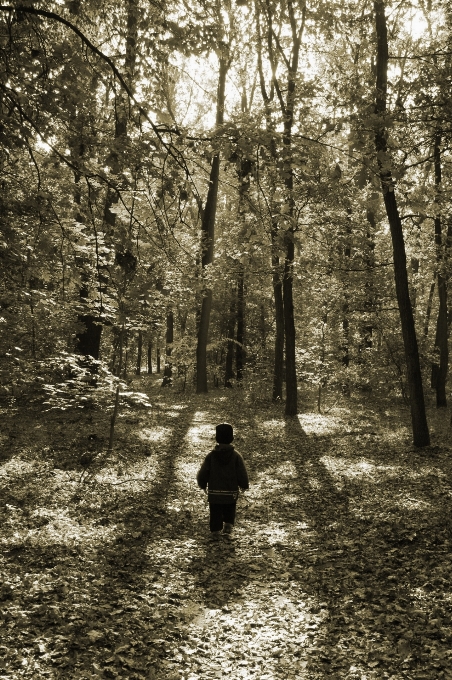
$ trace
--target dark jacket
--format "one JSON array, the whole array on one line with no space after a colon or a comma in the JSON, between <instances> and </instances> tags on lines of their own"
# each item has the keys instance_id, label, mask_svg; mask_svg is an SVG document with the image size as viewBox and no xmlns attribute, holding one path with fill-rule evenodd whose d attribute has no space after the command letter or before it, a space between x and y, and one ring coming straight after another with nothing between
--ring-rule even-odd
<instances>
[{"instance_id":1,"label":"dark jacket","mask_svg":"<svg viewBox=\"0 0 452 680\"><path fill-rule=\"evenodd\" d=\"M197 475L197 481L200 488L205 489L208 487L208 496L209 502L216 503L232 503L237 500L239 487L244 490L249 489L249 483L248 476L245 464L241 455L235 450L233 445L218 444L206 457Z\"/></svg>"}]
</instances>

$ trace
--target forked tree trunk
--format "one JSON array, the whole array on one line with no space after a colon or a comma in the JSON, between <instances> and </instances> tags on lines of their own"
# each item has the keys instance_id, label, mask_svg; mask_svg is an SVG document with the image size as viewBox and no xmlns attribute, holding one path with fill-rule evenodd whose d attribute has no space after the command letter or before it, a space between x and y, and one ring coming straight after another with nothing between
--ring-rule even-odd
<instances>
[{"instance_id":1,"label":"forked tree trunk","mask_svg":"<svg viewBox=\"0 0 452 680\"><path fill-rule=\"evenodd\" d=\"M404 344L411 412L414 445L420 447L429 445L430 439L426 416L418 347L413 314L409 293L406 253L401 219L398 210L393 179L390 168L390 158L387 148L385 122L387 89L388 45L384 0L375 0L374 5L377 41L376 88L376 101L375 112L379 119L379 123L375 133L375 143L383 196L391 234L393 249L395 284Z\"/></svg>"},{"instance_id":2,"label":"forked tree trunk","mask_svg":"<svg viewBox=\"0 0 452 680\"><path fill-rule=\"evenodd\" d=\"M202 266L203 272L213 261L215 228L220 162L220 155L218 151L213 157L210 174L209 185L206 202L202 217L201 230ZM210 318L212 303L212 292L211 288L206 288L203 296L199 321L196 355L196 367L197 393L207 393L208 389L207 376L207 349ZM228 61L220 57L219 64L219 77L217 95L217 105L216 122L217 126L222 125L224 120L225 86L228 67Z\"/></svg>"}]
</instances>

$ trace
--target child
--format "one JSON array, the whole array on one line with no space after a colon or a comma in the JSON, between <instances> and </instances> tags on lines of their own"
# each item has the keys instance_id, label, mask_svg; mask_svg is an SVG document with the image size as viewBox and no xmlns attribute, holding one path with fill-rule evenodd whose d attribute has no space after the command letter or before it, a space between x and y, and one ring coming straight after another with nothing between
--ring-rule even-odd
<instances>
[{"instance_id":1,"label":"child","mask_svg":"<svg viewBox=\"0 0 452 680\"><path fill-rule=\"evenodd\" d=\"M234 523L239 487L243 490L249 489L248 475L242 456L236 451L231 443L233 439L233 427L227 423L223 423L216 426L216 436L217 446L206 457L197 475L197 480L199 487L205 490L208 486L208 498L210 509L210 529L213 537L219 537L222 530L224 534L231 535Z\"/></svg>"}]
</instances>

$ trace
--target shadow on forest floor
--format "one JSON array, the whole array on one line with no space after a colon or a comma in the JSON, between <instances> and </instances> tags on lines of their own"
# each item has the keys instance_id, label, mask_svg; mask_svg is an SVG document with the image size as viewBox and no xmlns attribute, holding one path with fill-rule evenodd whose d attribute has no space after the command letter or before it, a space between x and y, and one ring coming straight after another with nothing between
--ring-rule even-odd
<instances>
[{"instance_id":1,"label":"shadow on forest floor","mask_svg":"<svg viewBox=\"0 0 452 680\"><path fill-rule=\"evenodd\" d=\"M101 460L109 420L97 412L50 414L10 411L3 421L4 456L0 464L1 577L0 678L144 678L193 680L197 678L308 679L452 678L450 515L452 494L448 414L430 412L433 446L419 451L411 446L406 408L348 399L324 414L306 412L285 421L280 407L248 402L245 393L221 390L205 396L178 395L149 385L153 410L124 412L119 421L114 456ZM196 487L195 476L205 454L212 448L215 424L224 419L235 425L235 446L243 455L250 473L250 490L239 500L234 540L210 542L206 498ZM88 450L94 457L85 473L79 457Z\"/></svg>"}]
</instances>

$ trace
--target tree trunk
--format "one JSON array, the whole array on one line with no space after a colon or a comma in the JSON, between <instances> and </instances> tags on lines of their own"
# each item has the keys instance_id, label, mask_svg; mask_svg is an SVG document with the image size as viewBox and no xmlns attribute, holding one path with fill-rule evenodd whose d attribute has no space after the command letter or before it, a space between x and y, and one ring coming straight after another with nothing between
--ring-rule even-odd
<instances>
[{"instance_id":1,"label":"tree trunk","mask_svg":"<svg viewBox=\"0 0 452 680\"><path fill-rule=\"evenodd\" d=\"M284 362L284 313L280 259L278 253L278 221L275 217L276 207L272 196L269 212L271 223L272 263L272 279L275 316L275 329L272 402L282 401L283 397ZM269 94L266 87L262 59L262 41L260 29L260 4L256 1L257 57L261 94L264 102L267 131L271 134L269 148L273 164L273 189L276 189L276 171L278 160L271 103L274 95L274 88L273 83ZM269 39L271 39L271 31L269 31Z\"/></svg>"},{"instance_id":2,"label":"tree trunk","mask_svg":"<svg viewBox=\"0 0 452 680\"><path fill-rule=\"evenodd\" d=\"M433 301L434 292L435 288L436 273L435 271L433 280L431 284L427 304L426 313L424 325L424 337L428 337L429 324L430 320ZM434 387L434 385L431 386Z\"/></svg>"},{"instance_id":3,"label":"tree trunk","mask_svg":"<svg viewBox=\"0 0 452 680\"><path fill-rule=\"evenodd\" d=\"M209 185L206 202L202 217L201 229L202 267L203 271L213 262L215 222L216 215L220 161L220 155L218 151L213 157L211 167ZM197 393L207 393L208 389L207 378L207 352L208 336L212 303L212 292L211 288L206 288L202 302L199 322L196 354L197 370ZM217 94L216 126L223 125L224 117L225 89L228 61L220 56L219 63L219 78Z\"/></svg>"},{"instance_id":4,"label":"tree trunk","mask_svg":"<svg viewBox=\"0 0 452 680\"><path fill-rule=\"evenodd\" d=\"M147 359L148 367L147 371L150 376L153 372L152 359L152 355L153 345L152 340L151 338L148 342L147 355Z\"/></svg>"},{"instance_id":5,"label":"tree trunk","mask_svg":"<svg viewBox=\"0 0 452 680\"><path fill-rule=\"evenodd\" d=\"M284 163L284 181L287 193L288 219L289 225L286 230L284 239L286 249L283 282L282 286L284 313L286 386L286 395L285 416L295 416L298 410L297 399L296 350L296 337L294 315L293 292L293 267L295 251L294 242L294 212L292 153L292 133L296 80L296 75L298 68L298 58L301 39L293 29L293 47L291 67L288 72L287 97L284 115L283 151Z\"/></svg>"},{"instance_id":6,"label":"tree trunk","mask_svg":"<svg viewBox=\"0 0 452 680\"><path fill-rule=\"evenodd\" d=\"M83 324L84 329L76 334L76 351L83 356L92 356L95 360L99 360L102 326L96 316L88 313L88 314L78 314L78 321ZM90 290L89 285L90 277L84 266L85 263L83 257L77 257L76 262L80 267L80 271L82 284L79 292L80 302L88 304ZM78 171L74 171L74 186L75 220L79 223L83 223L84 219L81 213L81 198L82 198L80 185L81 175ZM72 146L71 151L72 160L75 167L77 167L82 157L84 148L82 143L79 141Z\"/></svg>"},{"instance_id":7,"label":"tree trunk","mask_svg":"<svg viewBox=\"0 0 452 680\"><path fill-rule=\"evenodd\" d=\"M142 331L141 328L138 332L137 345L137 355L136 374L139 375L141 374L142 352L143 339L142 336Z\"/></svg>"},{"instance_id":8,"label":"tree trunk","mask_svg":"<svg viewBox=\"0 0 452 680\"><path fill-rule=\"evenodd\" d=\"M437 205L436 209L438 212L434 219L436 252L438 268L437 283L439 302L435 341L435 347L439 353L439 363L432 362L432 386L436 391L436 404L438 408L447 406L446 386L448 367L448 316L447 283L446 278L443 273L444 255L442 233L442 221L439 212L441 206ZM441 162L441 149L442 133L438 130L435 136L434 151L435 185L438 197L441 190L442 173Z\"/></svg>"},{"instance_id":9,"label":"tree trunk","mask_svg":"<svg viewBox=\"0 0 452 680\"><path fill-rule=\"evenodd\" d=\"M375 133L375 143L383 196L391 234L393 249L395 284L405 351L414 445L420 447L429 445L430 439L426 415L417 340L409 291L405 246L402 225L398 209L390 166L390 157L387 150L386 133L384 122L386 111L388 53L387 31L384 0L376 0L374 4L377 40L376 89L376 101L375 112L380 121Z\"/></svg>"},{"instance_id":10,"label":"tree trunk","mask_svg":"<svg viewBox=\"0 0 452 680\"><path fill-rule=\"evenodd\" d=\"M157 340L156 359L156 370L157 374L160 374L161 372L161 352L159 344L159 340Z\"/></svg>"},{"instance_id":11,"label":"tree trunk","mask_svg":"<svg viewBox=\"0 0 452 680\"><path fill-rule=\"evenodd\" d=\"M99 359L100 349L100 345L102 330L102 326L98 323L96 323L97 319L91 315L78 315L78 321L84 324L84 330L78 333L76 337L77 341L78 352L82 355L88 355L97 360ZM85 288L81 289L80 296L82 300L87 299L88 293ZM81 294L86 291L86 295Z\"/></svg>"},{"instance_id":12,"label":"tree trunk","mask_svg":"<svg viewBox=\"0 0 452 680\"><path fill-rule=\"evenodd\" d=\"M234 337L236 317L236 292L234 289L232 293L228 319L227 334L228 339L225 369L225 376L224 383L225 387L232 387L232 381L235 376L233 368L234 348Z\"/></svg>"},{"instance_id":13,"label":"tree trunk","mask_svg":"<svg viewBox=\"0 0 452 680\"><path fill-rule=\"evenodd\" d=\"M284 361L284 347L285 343L284 330L284 313L282 284L280 272L280 263L278 255L273 252L272 260L273 274L272 273L275 315L275 334L274 353L273 376L273 386L272 399L274 402L281 401L283 397ZM277 225L272 224L272 242L273 251L276 249L276 245Z\"/></svg>"},{"instance_id":14,"label":"tree trunk","mask_svg":"<svg viewBox=\"0 0 452 680\"><path fill-rule=\"evenodd\" d=\"M242 382L243 378L243 372L245 356L244 345L244 295L244 267L240 264L239 266L237 292L237 333L236 338L237 342L236 347L236 378L238 383Z\"/></svg>"},{"instance_id":15,"label":"tree trunk","mask_svg":"<svg viewBox=\"0 0 452 680\"><path fill-rule=\"evenodd\" d=\"M169 310L167 314L166 346L166 358L164 370L164 375L162 383L162 387L168 386L172 386L172 365L171 361L172 349L172 345L174 338L174 315L172 310Z\"/></svg>"}]
</instances>

